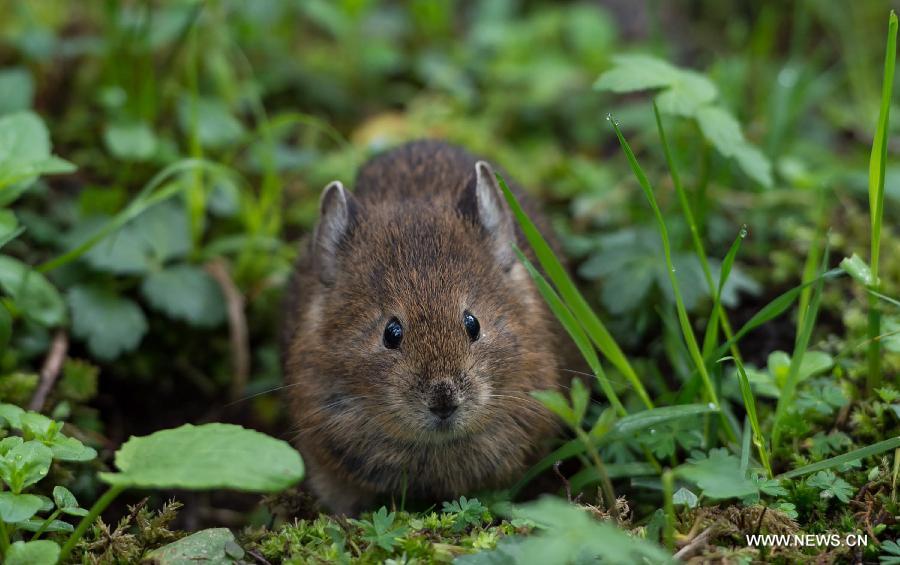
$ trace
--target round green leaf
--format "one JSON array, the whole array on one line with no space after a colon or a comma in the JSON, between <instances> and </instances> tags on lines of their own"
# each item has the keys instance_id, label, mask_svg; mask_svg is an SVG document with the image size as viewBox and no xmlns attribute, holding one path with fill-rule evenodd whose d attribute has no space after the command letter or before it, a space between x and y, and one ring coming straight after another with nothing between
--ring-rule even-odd
<instances>
[{"instance_id":1,"label":"round green leaf","mask_svg":"<svg viewBox=\"0 0 900 565\"><path fill-rule=\"evenodd\" d=\"M143 312L135 302L121 297L104 289L88 286L80 286L71 288L67 296L72 312L72 329L74 335L86 341L92 354L101 359L108 360L114 359L124 352L130 351L137 347L147 330L147 322Z\"/></svg>"},{"instance_id":2,"label":"round green leaf","mask_svg":"<svg viewBox=\"0 0 900 565\"><path fill-rule=\"evenodd\" d=\"M104 141L108 150L117 158L128 161L143 161L149 159L155 154L157 147L157 138L153 131L147 124L138 122L110 124L104 132Z\"/></svg>"},{"instance_id":3,"label":"round green leaf","mask_svg":"<svg viewBox=\"0 0 900 565\"><path fill-rule=\"evenodd\" d=\"M219 285L202 269L189 265L177 265L150 274L142 284L141 291L151 305L172 317L200 327L213 327L225 320L224 300Z\"/></svg>"},{"instance_id":4,"label":"round green leaf","mask_svg":"<svg viewBox=\"0 0 900 565\"><path fill-rule=\"evenodd\" d=\"M56 563L60 553L60 548L55 542L48 540L38 540L28 542L18 541L10 545L5 561L5 565L52 565Z\"/></svg>"},{"instance_id":5,"label":"round green leaf","mask_svg":"<svg viewBox=\"0 0 900 565\"><path fill-rule=\"evenodd\" d=\"M12 202L28 189L39 175L72 171L75 167L63 160L52 156L49 134L45 125L39 116L29 111L22 111L0 117L0 206L4 206Z\"/></svg>"},{"instance_id":6,"label":"round green leaf","mask_svg":"<svg viewBox=\"0 0 900 565\"><path fill-rule=\"evenodd\" d=\"M224 564L237 562L244 557L244 550L238 546L232 533L226 528L214 528L200 531L174 542L154 550L146 555L147 560L160 565L174 565L190 563L220 563Z\"/></svg>"},{"instance_id":7,"label":"round green leaf","mask_svg":"<svg viewBox=\"0 0 900 565\"><path fill-rule=\"evenodd\" d=\"M149 488L176 488L196 490L223 488L259 492L275 492L290 487L303 477L304 469L300 454L285 442L261 433L230 424L214 423L196 426L188 424L175 429L160 431L144 437L133 437L116 452L115 462L120 473L100 473L101 479L110 484L126 487Z\"/></svg>"},{"instance_id":8,"label":"round green leaf","mask_svg":"<svg viewBox=\"0 0 900 565\"><path fill-rule=\"evenodd\" d=\"M12 210L0 209L0 247L2 247L22 233L25 229L19 225L18 218Z\"/></svg>"},{"instance_id":9,"label":"round green leaf","mask_svg":"<svg viewBox=\"0 0 900 565\"><path fill-rule=\"evenodd\" d=\"M20 261L8 256L0 256L0 287L11 296L17 307L26 317L43 326L51 327L63 324L66 318L66 312L65 305L56 288L41 274Z\"/></svg>"},{"instance_id":10,"label":"round green leaf","mask_svg":"<svg viewBox=\"0 0 900 565\"><path fill-rule=\"evenodd\" d=\"M43 502L41 498L37 496L29 494L16 494L9 492L0 492L0 520L9 523L19 522L30 518L42 508Z\"/></svg>"}]
</instances>

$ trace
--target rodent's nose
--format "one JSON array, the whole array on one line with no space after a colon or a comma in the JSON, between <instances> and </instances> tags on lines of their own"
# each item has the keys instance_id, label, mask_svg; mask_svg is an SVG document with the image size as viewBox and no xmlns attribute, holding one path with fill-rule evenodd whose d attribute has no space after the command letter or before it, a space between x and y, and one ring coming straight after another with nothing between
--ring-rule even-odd
<instances>
[{"instance_id":1,"label":"rodent's nose","mask_svg":"<svg viewBox=\"0 0 900 565\"><path fill-rule=\"evenodd\" d=\"M433 414L441 419L447 419L454 414L459 405L451 401L446 401L429 405L429 409Z\"/></svg>"},{"instance_id":2,"label":"rodent's nose","mask_svg":"<svg viewBox=\"0 0 900 565\"><path fill-rule=\"evenodd\" d=\"M459 406L454 389L451 383L447 381L440 381L432 384L428 406L429 410L440 419L445 420L452 416Z\"/></svg>"}]
</instances>

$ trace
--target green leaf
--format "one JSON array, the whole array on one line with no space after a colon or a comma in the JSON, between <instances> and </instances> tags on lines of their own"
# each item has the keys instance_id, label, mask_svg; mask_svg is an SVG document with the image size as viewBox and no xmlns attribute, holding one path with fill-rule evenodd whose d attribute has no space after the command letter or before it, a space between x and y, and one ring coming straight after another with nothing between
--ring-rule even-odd
<instances>
[{"instance_id":1,"label":"green leaf","mask_svg":"<svg viewBox=\"0 0 900 565\"><path fill-rule=\"evenodd\" d=\"M467 527L480 525L485 515L487 508L477 499L468 499L462 495L458 501L444 502L442 508L442 512L446 514L454 514L453 532L463 532Z\"/></svg>"},{"instance_id":2,"label":"green leaf","mask_svg":"<svg viewBox=\"0 0 900 565\"><path fill-rule=\"evenodd\" d=\"M60 551L60 547L55 542L48 540L37 540L28 542L18 541L10 545L6 556L5 565L54 565L59 557Z\"/></svg>"},{"instance_id":3,"label":"green leaf","mask_svg":"<svg viewBox=\"0 0 900 565\"><path fill-rule=\"evenodd\" d=\"M371 521L367 520L354 521L363 529L363 539L387 551L391 551L397 543L398 539L404 535L409 529L405 526L394 526L396 513L392 512L388 513L386 507L382 506L378 511L372 514Z\"/></svg>"},{"instance_id":4,"label":"green leaf","mask_svg":"<svg viewBox=\"0 0 900 565\"><path fill-rule=\"evenodd\" d=\"M655 408L631 414L621 418L613 425L612 432L619 437L632 436L639 431L666 423L705 414L716 413L720 411L712 404L688 404Z\"/></svg>"},{"instance_id":5,"label":"green leaf","mask_svg":"<svg viewBox=\"0 0 900 565\"><path fill-rule=\"evenodd\" d=\"M95 269L118 274L141 274L160 266L173 259L184 257L190 250L190 236L186 214L182 206L171 202L163 202L149 208L118 230L103 238L84 255L84 259ZM93 220L83 222L66 237L69 247L73 249L78 247L96 233L107 221L100 217Z\"/></svg>"},{"instance_id":6,"label":"green leaf","mask_svg":"<svg viewBox=\"0 0 900 565\"><path fill-rule=\"evenodd\" d=\"M610 523L595 520L582 508L553 497L545 496L538 501L516 506L513 512L514 518L532 521L539 526L538 531L512 546L499 546L497 551L501 563L584 563L597 561L615 564L648 563L662 563L671 561L669 555L656 543L630 535ZM460 558L459 563L467 562Z\"/></svg>"},{"instance_id":7,"label":"green leaf","mask_svg":"<svg viewBox=\"0 0 900 565\"><path fill-rule=\"evenodd\" d=\"M106 147L114 157L126 161L145 161L153 157L156 152L158 144L156 136L151 128L146 123L138 122L111 123L105 130L103 136Z\"/></svg>"},{"instance_id":8,"label":"green leaf","mask_svg":"<svg viewBox=\"0 0 900 565\"><path fill-rule=\"evenodd\" d=\"M225 320L225 302L220 288L214 279L201 268L184 264L153 272L143 280L141 290L150 305L176 319L182 320L196 326L205 327L215 327Z\"/></svg>"},{"instance_id":9,"label":"green leaf","mask_svg":"<svg viewBox=\"0 0 900 565\"><path fill-rule=\"evenodd\" d=\"M64 324L66 318L66 311L64 302L55 287L41 274L18 260L8 256L0 256L0 287L11 297L20 311L29 319L42 326L53 327Z\"/></svg>"},{"instance_id":10,"label":"green leaf","mask_svg":"<svg viewBox=\"0 0 900 565\"><path fill-rule=\"evenodd\" d=\"M672 498L674 505L682 505L688 508L696 508L698 505L698 496L688 489L683 487L674 493Z\"/></svg>"},{"instance_id":11,"label":"green leaf","mask_svg":"<svg viewBox=\"0 0 900 565\"><path fill-rule=\"evenodd\" d=\"M772 186L773 182L771 164L761 151L747 141L737 120L725 109L715 106L708 106L698 110L696 116L700 128L704 136L723 156L734 158L742 169L747 175L767 188Z\"/></svg>"},{"instance_id":12,"label":"green leaf","mask_svg":"<svg viewBox=\"0 0 900 565\"><path fill-rule=\"evenodd\" d=\"M854 280L867 287L871 286L874 282L870 268L866 262L855 253L850 257L846 257L840 262L840 267L851 276Z\"/></svg>"},{"instance_id":13,"label":"green leaf","mask_svg":"<svg viewBox=\"0 0 900 565\"><path fill-rule=\"evenodd\" d=\"M83 445L81 441L64 435L61 431L63 424L36 412L27 412L21 416L20 421L26 440L36 439L51 449L55 459L69 461L86 461L95 458L97 454L94 449Z\"/></svg>"},{"instance_id":14,"label":"green leaf","mask_svg":"<svg viewBox=\"0 0 900 565\"><path fill-rule=\"evenodd\" d=\"M900 537L896 541L890 540L886 541L881 544L881 553L879 559L880 565L900 565Z\"/></svg>"},{"instance_id":15,"label":"green leaf","mask_svg":"<svg viewBox=\"0 0 900 565\"><path fill-rule=\"evenodd\" d=\"M96 396L98 388L98 382L99 368L85 361L67 358L63 365L61 378L57 386L57 391L62 398L76 402L83 403L92 399Z\"/></svg>"},{"instance_id":16,"label":"green leaf","mask_svg":"<svg viewBox=\"0 0 900 565\"><path fill-rule=\"evenodd\" d=\"M530 394L561 419L571 428L576 428L580 427L580 421L577 417L567 398L560 392L556 390L544 390L540 391L532 391Z\"/></svg>"},{"instance_id":17,"label":"green leaf","mask_svg":"<svg viewBox=\"0 0 900 565\"><path fill-rule=\"evenodd\" d=\"M53 498L57 508L67 514L78 516L83 516L88 514L87 510L79 507L79 504L75 496L69 490L62 486L55 486L53 490Z\"/></svg>"},{"instance_id":18,"label":"green leaf","mask_svg":"<svg viewBox=\"0 0 900 565\"><path fill-rule=\"evenodd\" d=\"M287 443L254 431L230 424L213 423L196 426L188 424L175 429L160 431L144 437L133 437L116 452L115 463L120 473L101 473L100 478L109 484L137 488L179 488L197 490L223 488L246 491L271 492L282 490L298 482L303 477L303 464L298 452Z\"/></svg>"},{"instance_id":19,"label":"green leaf","mask_svg":"<svg viewBox=\"0 0 900 565\"><path fill-rule=\"evenodd\" d=\"M27 110L31 107L34 90L33 80L28 70L22 67L14 67L0 70L0 114L7 114Z\"/></svg>"},{"instance_id":20,"label":"green leaf","mask_svg":"<svg viewBox=\"0 0 900 565\"><path fill-rule=\"evenodd\" d=\"M52 450L38 441L27 441L17 445L5 453L0 461L0 477L13 493L20 493L23 489L36 483L45 477L49 469L52 459Z\"/></svg>"},{"instance_id":21,"label":"green leaf","mask_svg":"<svg viewBox=\"0 0 900 565\"><path fill-rule=\"evenodd\" d=\"M242 563L244 552L237 543L233 534L226 528L214 528L198 531L175 542L163 546L147 553L144 557L144 561L160 565L185 565L190 563L223 565L231 563Z\"/></svg>"},{"instance_id":22,"label":"green leaf","mask_svg":"<svg viewBox=\"0 0 900 565\"><path fill-rule=\"evenodd\" d=\"M196 133L198 139L203 147L213 149L225 147L233 144L244 135L244 126L231 113L225 104L217 99L202 98L196 99L185 98L179 105L178 114L181 128L187 134Z\"/></svg>"},{"instance_id":23,"label":"green leaf","mask_svg":"<svg viewBox=\"0 0 900 565\"><path fill-rule=\"evenodd\" d=\"M0 116L0 206L6 206L12 202L31 186L39 175L70 172L75 169L73 165L61 159L52 156L49 134L42 120L35 114L29 111Z\"/></svg>"},{"instance_id":24,"label":"green leaf","mask_svg":"<svg viewBox=\"0 0 900 565\"><path fill-rule=\"evenodd\" d=\"M694 71L678 68L661 59L646 55L620 55L613 57L614 67L600 76L594 85L594 89L618 92L629 92L661 88L665 89L656 99L660 109L667 113L685 116L693 115L698 108L713 101L719 95L715 85L703 75Z\"/></svg>"},{"instance_id":25,"label":"green leaf","mask_svg":"<svg viewBox=\"0 0 900 565\"><path fill-rule=\"evenodd\" d=\"M91 353L99 359L111 360L126 352L131 351L137 347L147 330L147 322L143 312L134 301L120 297L107 290L91 286L76 286L69 290L67 297L72 313L72 333L86 342Z\"/></svg>"},{"instance_id":26,"label":"green leaf","mask_svg":"<svg viewBox=\"0 0 900 565\"><path fill-rule=\"evenodd\" d=\"M831 471L826 470L818 472L807 480L808 485L820 490L820 496L825 499L836 498L845 503L849 502L850 498L855 490L848 482L838 477Z\"/></svg>"},{"instance_id":27,"label":"green leaf","mask_svg":"<svg viewBox=\"0 0 900 565\"><path fill-rule=\"evenodd\" d=\"M18 219L13 211L4 209L0 211L0 247L2 247L17 237L23 232L25 228L19 225Z\"/></svg>"},{"instance_id":28,"label":"green leaf","mask_svg":"<svg viewBox=\"0 0 900 565\"><path fill-rule=\"evenodd\" d=\"M75 531L73 525L65 521L54 519L45 527L44 525L46 520L41 518L31 519L16 523L15 527L21 530L36 532L42 530L45 532L68 533Z\"/></svg>"},{"instance_id":29,"label":"green leaf","mask_svg":"<svg viewBox=\"0 0 900 565\"><path fill-rule=\"evenodd\" d=\"M6 422L11 428L17 429L21 429L22 426L21 421L22 416L25 414L25 410L15 405L9 404L0 404L0 421ZM22 438L10 437L0 441L0 446L6 445L10 443L3 444L2 442L8 440L15 442L17 439L20 443ZM0 455L2 455L6 452L0 447Z\"/></svg>"},{"instance_id":30,"label":"green leaf","mask_svg":"<svg viewBox=\"0 0 900 565\"><path fill-rule=\"evenodd\" d=\"M721 448L711 450L708 456L697 452L686 463L675 469L676 476L696 484L702 491L704 496L715 499L736 498L741 498L758 493L758 488L756 484L745 476L740 467L740 460L725 449Z\"/></svg>"},{"instance_id":31,"label":"green leaf","mask_svg":"<svg viewBox=\"0 0 900 565\"><path fill-rule=\"evenodd\" d=\"M43 502L41 498L37 496L29 494L16 494L9 492L0 492L0 520L9 523L19 522L30 518L41 509Z\"/></svg>"}]
</instances>

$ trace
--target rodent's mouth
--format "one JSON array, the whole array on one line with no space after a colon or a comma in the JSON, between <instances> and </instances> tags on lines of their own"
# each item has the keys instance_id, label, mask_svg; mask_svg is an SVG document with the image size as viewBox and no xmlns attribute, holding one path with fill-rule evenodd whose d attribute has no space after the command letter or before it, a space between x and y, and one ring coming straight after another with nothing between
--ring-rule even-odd
<instances>
[{"instance_id":1,"label":"rodent's mouth","mask_svg":"<svg viewBox=\"0 0 900 565\"><path fill-rule=\"evenodd\" d=\"M451 440L457 440L474 435L474 431L465 425L465 419L456 414L448 418L429 418L424 427L424 433L420 436L422 443L440 443Z\"/></svg>"}]
</instances>

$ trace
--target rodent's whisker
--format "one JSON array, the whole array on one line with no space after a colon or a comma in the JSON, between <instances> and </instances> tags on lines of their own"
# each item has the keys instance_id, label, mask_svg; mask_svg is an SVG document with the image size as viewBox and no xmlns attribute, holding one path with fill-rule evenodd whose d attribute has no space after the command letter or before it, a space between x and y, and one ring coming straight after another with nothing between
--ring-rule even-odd
<instances>
[{"instance_id":1,"label":"rodent's whisker","mask_svg":"<svg viewBox=\"0 0 900 565\"><path fill-rule=\"evenodd\" d=\"M633 388L633 385L626 380L607 376L607 380L611 383L624 387ZM572 369L562 368L561 367L560 371L579 375L587 377L591 379L595 379L596 375L582 371ZM568 389L569 387L561 384L560 387Z\"/></svg>"}]
</instances>

